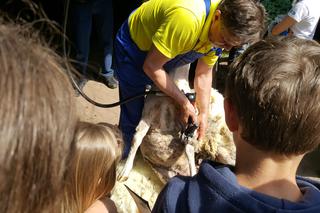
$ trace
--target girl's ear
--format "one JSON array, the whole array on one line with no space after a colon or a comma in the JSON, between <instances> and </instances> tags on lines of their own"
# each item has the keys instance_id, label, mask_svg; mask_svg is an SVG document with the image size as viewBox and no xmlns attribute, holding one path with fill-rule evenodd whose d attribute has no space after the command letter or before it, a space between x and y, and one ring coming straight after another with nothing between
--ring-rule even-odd
<instances>
[{"instance_id":1,"label":"girl's ear","mask_svg":"<svg viewBox=\"0 0 320 213\"><path fill-rule=\"evenodd\" d=\"M224 101L225 119L227 125L230 131L233 132L237 131L239 127L239 121L237 112L235 108L232 104L232 103L229 98L225 98Z\"/></svg>"}]
</instances>

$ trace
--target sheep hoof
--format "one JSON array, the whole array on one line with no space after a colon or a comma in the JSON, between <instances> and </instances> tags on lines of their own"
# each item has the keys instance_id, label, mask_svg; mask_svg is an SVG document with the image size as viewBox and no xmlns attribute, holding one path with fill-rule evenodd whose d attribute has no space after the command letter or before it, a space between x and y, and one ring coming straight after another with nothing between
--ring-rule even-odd
<instances>
[{"instance_id":1,"label":"sheep hoof","mask_svg":"<svg viewBox=\"0 0 320 213\"><path fill-rule=\"evenodd\" d=\"M123 182L127 181L128 177L129 176L120 176L120 174L117 178L118 183L119 182Z\"/></svg>"},{"instance_id":2,"label":"sheep hoof","mask_svg":"<svg viewBox=\"0 0 320 213\"><path fill-rule=\"evenodd\" d=\"M129 168L125 166L122 170L117 176L117 181L122 182L124 182L128 179L131 169L132 168L128 169Z\"/></svg>"}]
</instances>

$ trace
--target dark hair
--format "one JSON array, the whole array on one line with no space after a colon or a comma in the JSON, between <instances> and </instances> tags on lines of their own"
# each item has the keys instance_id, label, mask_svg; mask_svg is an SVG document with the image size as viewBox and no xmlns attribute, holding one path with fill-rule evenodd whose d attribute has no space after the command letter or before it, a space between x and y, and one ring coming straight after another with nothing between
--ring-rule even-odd
<instances>
[{"instance_id":1,"label":"dark hair","mask_svg":"<svg viewBox=\"0 0 320 213\"><path fill-rule=\"evenodd\" d=\"M320 141L320 121L319 117L320 113L320 45L314 41L286 37L288 38L275 38L261 41L248 48L231 66L227 79L226 88L226 96L235 108L239 117L239 121L243 129L242 138L254 146L262 150L285 155L297 155L306 153L316 148Z\"/></svg>"},{"instance_id":2,"label":"dark hair","mask_svg":"<svg viewBox=\"0 0 320 213\"><path fill-rule=\"evenodd\" d=\"M261 39L264 34L266 30L266 25L267 21L265 8L259 1L255 0L222 0L218 7L221 12L223 24L230 33L237 36L241 39L243 43L252 43L257 41Z\"/></svg>"},{"instance_id":3,"label":"dark hair","mask_svg":"<svg viewBox=\"0 0 320 213\"><path fill-rule=\"evenodd\" d=\"M0 180L0 212L28 213L49 212L60 212L63 183L64 174L66 169L65 163L69 154L77 120L72 87L63 69L61 59L49 48L31 33L32 32L21 25L3 24L0 19L0 68L1 72L0 83Z\"/></svg>"}]
</instances>

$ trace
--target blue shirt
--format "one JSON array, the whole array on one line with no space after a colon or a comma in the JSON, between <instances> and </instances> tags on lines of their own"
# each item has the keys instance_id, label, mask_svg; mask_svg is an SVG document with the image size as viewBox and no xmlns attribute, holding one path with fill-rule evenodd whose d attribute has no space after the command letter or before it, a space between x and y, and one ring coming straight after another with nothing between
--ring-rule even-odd
<instances>
[{"instance_id":1,"label":"blue shirt","mask_svg":"<svg viewBox=\"0 0 320 213\"><path fill-rule=\"evenodd\" d=\"M239 185L235 175L228 166L210 161L204 161L201 165L199 172L195 177L186 177L178 176L171 179L160 194L152 212L190 212L194 213L199 212L243 212L247 213L252 212L297 212L320 213L320 184L305 178L297 177L297 183L303 193L303 199L298 202L292 202L284 199L280 199L248 189Z\"/></svg>"}]
</instances>

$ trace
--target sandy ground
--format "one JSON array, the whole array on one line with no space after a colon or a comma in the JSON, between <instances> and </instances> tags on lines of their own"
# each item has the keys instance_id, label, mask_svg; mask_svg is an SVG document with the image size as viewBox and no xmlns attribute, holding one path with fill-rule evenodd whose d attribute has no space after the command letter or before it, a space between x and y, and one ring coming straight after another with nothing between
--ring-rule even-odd
<instances>
[{"instance_id":1,"label":"sandy ground","mask_svg":"<svg viewBox=\"0 0 320 213\"><path fill-rule=\"evenodd\" d=\"M111 108L103 108L95 106L84 99L83 97L79 96L77 99L77 110L81 120L86 121L97 123L98 122L105 122L113 124L118 124L120 108L119 106ZM118 89L110 89L104 85L100 83L93 81L89 81L85 86L83 90L91 99L100 103L105 104L113 103L118 101L119 99L118 93Z\"/></svg>"}]
</instances>

